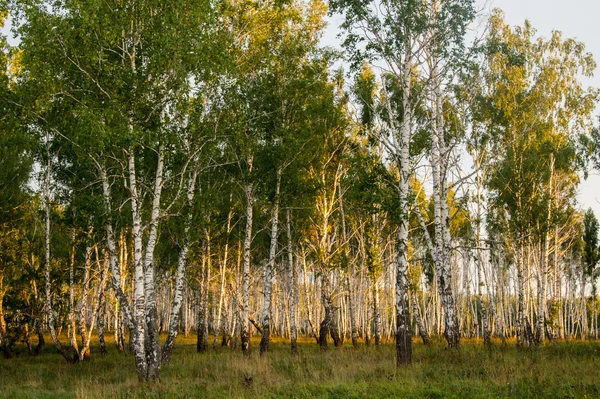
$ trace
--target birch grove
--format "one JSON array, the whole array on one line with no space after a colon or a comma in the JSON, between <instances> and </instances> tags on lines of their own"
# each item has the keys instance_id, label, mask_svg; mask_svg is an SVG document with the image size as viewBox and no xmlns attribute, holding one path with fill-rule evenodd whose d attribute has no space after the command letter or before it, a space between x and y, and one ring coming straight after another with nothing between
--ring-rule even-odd
<instances>
[{"instance_id":1,"label":"birch grove","mask_svg":"<svg viewBox=\"0 0 600 399\"><path fill-rule=\"evenodd\" d=\"M478 338L487 346L496 341L527 346L549 341L598 338L598 222L592 210L582 211L575 198L583 163L597 167L598 133L592 117L599 92L580 83L596 68L583 44L556 33L541 39L529 23L513 28L498 9L491 14L483 38L469 44L466 32L478 19L472 0L294 1L229 1L179 0L168 3L146 0L112 2L13 2L10 11L21 41L12 47L3 39L2 104L1 129L14 132L12 141L0 136L0 211L0 348L7 359L21 340L31 355L42 355L45 330L66 362L79 363L99 354L116 351L128 354L141 382L160 380L161 369L177 357L177 336L195 333L197 352L235 350L252 359L254 344L266 358L276 336L289 343L292 355L300 353L304 344L322 349L394 344L396 367L409 367L417 336L425 345L442 336L450 349L460 351L460 340ZM342 18L343 50L335 52L320 45L328 13Z\"/></svg>"}]
</instances>

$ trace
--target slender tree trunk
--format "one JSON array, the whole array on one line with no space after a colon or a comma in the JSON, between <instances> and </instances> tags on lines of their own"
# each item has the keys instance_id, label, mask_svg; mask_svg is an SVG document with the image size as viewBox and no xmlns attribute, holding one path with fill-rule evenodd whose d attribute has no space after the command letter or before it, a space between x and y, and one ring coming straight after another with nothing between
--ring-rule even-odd
<instances>
[{"instance_id":1,"label":"slender tree trunk","mask_svg":"<svg viewBox=\"0 0 600 399\"><path fill-rule=\"evenodd\" d=\"M281 175L282 171L280 167L277 170L275 195L272 218L271 236L270 245L269 258L264 270L264 294L263 309L261 321L262 327L262 335L260 345L260 354L262 355L268 352L271 326L270 321L272 290L273 271L277 249L277 240L279 216L279 204Z\"/></svg>"},{"instance_id":2,"label":"slender tree trunk","mask_svg":"<svg viewBox=\"0 0 600 399\"><path fill-rule=\"evenodd\" d=\"M155 275L154 252L158 236L158 226L160 214L161 200L163 185L164 151L164 145L160 144L158 152L157 167L155 176L151 214L148 237L145 250L144 259L144 284L146 305L145 314L146 329L147 339L145 343L145 349L147 365L147 380L152 381L159 379L161 363L161 353L160 338L158 322L158 315L155 288L156 290Z\"/></svg>"},{"instance_id":3,"label":"slender tree trunk","mask_svg":"<svg viewBox=\"0 0 600 399\"><path fill-rule=\"evenodd\" d=\"M410 364L412 360L412 340L411 321L409 305L408 249L408 235L409 231L408 218L408 209L410 178L410 155L409 150L410 146L412 117L411 106L411 79L412 57L410 50L412 46L409 39L405 51L402 89L403 93L403 120L400 135L400 151L398 162L400 180L399 187L400 215L402 215L399 221L397 230L398 240L396 279L396 366L400 366ZM392 111L389 97L386 101L389 111Z\"/></svg>"},{"instance_id":4,"label":"slender tree trunk","mask_svg":"<svg viewBox=\"0 0 600 399\"><path fill-rule=\"evenodd\" d=\"M162 349L162 358L161 360L163 364L168 364L171 356L173 347L178 333L178 325L183 295L187 265L187 261L190 243L190 235L189 231L191 227L193 213L192 209L197 177L197 170L194 169L190 174L187 189L187 204L188 212L185 223L184 230L184 240L180 254L179 254L174 297L171 312L169 328L167 338Z\"/></svg>"},{"instance_id":5,"label":"slender tree trunk","mask_svg":"<svg viewBox=\"0 0 600 399\"><path fill-rule=\"evenodd\" d=\"M213 343L213 349L217 349L218 333L221 329L222 311L224 297L225 285L225 279L227 267L228 258L229 242L229 236L231 232L231 222L233 214L233 208L230 207L228 214L227 229L227 240L225 244L223 258L220 269L220 276L221 280L220 282L219 299L217 313L217 318L215 327L215 331ZM223 328L223 339L226 340L225 335L225 328ZM231 204L231 197L230 202Z\"/></svg>"},{"instance_id":6,"label":"slender tree trunk","mask_svg":"<svg viewBox=\"0 0 600 399\"><path fill-rule=\"evenodd\" d=\"M581 289L580 287L581 293L581 339L584 340L588 339L589 334L589 330L587 312L587 306L585 293L586 277L585 270L581 266Z\"/></svg>"},{"instance_id":7,"label":"slender tree trunk","mask_svg":"<svg viewBox=\"0 0 600 399\"><path fill-rule=\"evenodd\" d=\"M544 329L546 305L547 277L548 251L548 242L549 238L547 233L545 233L542 243L541 248L540 277L538 287L538 308L536 326L536 341L541 344L544 340Z\"/></svg>"},{"instance_id":8,"label":"slender tree trunk","mask_svg":"<svg viewBox=\"0 0 600 399\"><path fill-rule=\"evenodd\" d=\"M244 242L242 285L242 305L240 325L241 329L241 342L243 355L250 356L250 342L248 318L249 316L249 292L250 270L251 255L252 229L253 215L254 193L253 185L251 181L251 176L248 176L249 181L246 186L246 224ZM248 158L249 173L252 174L252 169L253 157Z\"/></svg>"},{"instance_id":9,"label":"slender tree trunk","mask_svg":"<svg viewBox=\"0 0 600 399\"><path fill-rule=\"evenodd\" d=\"M338 190L340 215L342 228L343 248L343 253L345 260L348 264L346 275L346 283L348 291L347 299L348 301L348 311L350 320L351 338L353 347L357 348L358 345L356 321L354 307L354 280L355 268L354 263L349 261L348 250L348 238L345 215L342 188L340 183Z\"/></svg>"},{"instance_id":10,"label":"slender tree trunk","mask_svg":"<svg viewBox=\"0 0 600 399\"><path fill-rule=\"evenodd\" d=\"M325 271L323 271L321 279L321 299L324 309L324 315L323 319L320 324L319 333L319 345L322 350L327 350L328 348L327 338L330 333L333 316L333 304L332 304L329 286L329 276L327 276Z\"/></svg>"},{"instance_id":11,"label":"slender tree trunk","mask_svg":"<svg viewBox=\"0 0 600 399\"><path fill-rule=\"evenodd\" d=\"M197 342L196 346L197 352L202 353L206 351L208 347L204 344L208 341L205 336L206 330L205 325L205 316L208 312L208 307L207 309L208 302L206 298L208 294L205 281L207 277L208 260L209 258L208 242L204 242L204 253L202 259L201 273L199 281L200 288L197 313ZM208 240L208 235L205 231L205 240Z\"/></svg>"},{"instance_id":12,"label":"slender tree trunk","mask_svg":"<svg viewBox=\"0 0 600 399\"><path fill-rule=\"evenodd\" d=\"M7 329L3 311L3 301L5 293L4 289L3 284L4 275L2 267L0 267L0 346L2 349L5 358L9 359L13 357L14 355L12 351L10 343L7 336Z\"/></svg>"},{"instance_id":13,"label":"slender tree trunk","mask_svg":"<svg viewBox=\"0 0 600 399\"><path fill-rule=\"evenodd\" d=\"M70 257L69 268L69 329L70 343L72 354L73 359L78 358L79 349L78 348L76 334L77 334L75 309L75 305L74 301L75 297L74 274L75 254L75 229L73 228L71 232L71 245L72 245Z\"/></svg>"},{"instance_id":14,"label":"slender tree trunk","mask_svg":"<svg viewBox=\"0 0 600 399\"><path fill-rule=\"evenodd\" d=\"M297 337L296 314L296 310L298 306L298 278L296 268L294 264L292 248L292 240L291 221L290 210L288 207L286 211L287 245L288 261L288 275L290 286L290 298L289 302L290 324L291 354L297 354Z\"/></svg>"},{"instance_id":15,"label":"slender tree trunk","mask_svg":"<svg viewBox=\"0 0 600 399\"><path fill-rule=\"evenodd\" d=\"M73 359L68 352L62 345L58 338L55 328L54 317L54 313L52 307L51 291L50 270L51 255L50 250L51 245L50 196L51 170L52 166L49 148L49 136L47 133L46 138L47 163L45 172L44 193L45 217L45 282L46 304L46 311L48 319L48 325L53 343L67 362L73 362Z\"/></svg>"},{"instance_id":16,"label":"slender tree trunk","mask_svg":"<svg viewBox=\"0 0 600 399\"><path fill-rule=\"evenodd\" d=\"M516 326L517 332L517 341L519 345L526 346L531 343L527 332L527 325L529 324L526 309L525 295L524 278L524 259L525 255L524 246L520 241L520 236L516 244L517 248L516 260L517 272L517 295L518 299L517 308Z\"/></svg>"},{"instance_id":17,"label":"slender tree trunk","mask_svg":"<svg viewBox=\"0 0 600 399\"><path fill-rule=\"evenodd\" d=\"M99 311L97 315L97 324L98 328L97 329L99 344L100 355L106 355L107 351L104 334L105 323L104 325L106 304L105 297L105 293L104 286L102 286L100 291L99 306L98 305Z\"/></svg>"},{"instance_id":18,"label":"slender tree trunk","mask_svg":"<svg viewBox=\"0 0 600 399\"><path fill-rule=\"evenodd\" d=\"M135 164L134 148L130 148L128 160L130 200L132 209L133 225L134 259L134 274L135 286L134 290L135 306L135 320L133 324L134 329L132 339L137 372L139 381L146 381L148 376L148 364L146 356L146 322L145 318L146 306L145 281L142 247L142 227L141 212L137 188L137 180ZM133 130L132 125L129 130Z\"/></svg>"},{"instance_id":19,"label":"slender tree trunk","mask_svg":"<svg viewBox=\"0 0 600 399\"><path fill-rule=\"evenodd\" d=\"M444 119L442 101L441 84L437 67L435 66L432 73L432 80L434 87L435 107L435 117L432 138L432 166L434 209L436 257L435 257L438 274L440 294L444 312L444 333L449 347L454 348L458 346L460 337L459 328L455 307L455 302L452 290L452 278L450 253L451 239L449 228L450 220L448 208L448 196L446 180L446 162L449 150L445 144ZM437 66L437 59L433 63Z\"/></svg>"},{"instance_id":20,"label":"slender tree trunk","mask_svg":"<svg viewBox=\"0 0 600 399\"><path fill-rule=\"evenodd\" d=\"M372 281L373 305L373 333L375 345L377 348L380 344L380 320L379 305L380 307L379 300L379 292L377 284L377 279L374 275Z\"/></svg>"},{"instance_id":21,"label":"slender tree trunk","mask_svg":"<svg viewBox=\"0 0 600 399\"><path fill-rule=\"evenodd\" d=\"M208 228L206 231L207 249L207 256L205 272L204 285L203 291L204 295L201 299L203 302L203 306L204 312L202 316L203 317L202 326L203 330L202 337L202 345L203 351L207 351L209 347L208 343L209 329L209 306L210 288L210 284L212 265L211 238L210 230Z\"/></svg>"},{"instance_id":22,"label":"slender tree trunk","mask_svg":"<svg viewBox=\"0 0 600 399\"><path fill-rule=\"evenodd\" d=\"M419 334L422 340L424 345L429 345L429 339L427 331L425 327L421 313L419 307L418 297L416 292L412 292L412 299L413 311L416 321L418 328Z\"/></svg>"}]
</instances>

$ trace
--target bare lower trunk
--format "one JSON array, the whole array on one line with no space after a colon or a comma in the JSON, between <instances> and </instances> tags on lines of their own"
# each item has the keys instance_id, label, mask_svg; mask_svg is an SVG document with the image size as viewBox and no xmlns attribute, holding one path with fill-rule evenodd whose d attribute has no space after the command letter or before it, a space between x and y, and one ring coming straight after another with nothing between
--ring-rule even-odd
<instances>
[{"instance_id":1,"label":"bare lower trunk","mask_svg":"<svg viewBox=\"0 0 600 399\"><path fill-rule=\"evenodd\" d=\"M581 293L581 339L586 340L589 335L588 321L587 312L587 306L585 292L586 278L585 271L581 267L581 289L580 287Z\"/></svg>"},{"instance_id":2,"label":"bare lower trunk","mask_svg":"<svg viewBox=\"0 0 600 399\"><path fill-rule=\"evenodd\" d=\"M133 349L139 381L146 381L148 373L148 365L146 355L146 322L145 318L146 306L145 281L142 246L143 236L140 203L137 190L137 179L135 165L134 148L130 148L128 161L130 198L132 210L133 224L134 260L134 298L135 302L134 319L132 337Z\"/></svg>"},{"instance_id":3,"label":"bare lower trunk","mask_svg":"<svg viewBox=\"0 0 600 399\"><path fill-rule=\"evenodd\" d=\"M424 324L419 305L417 294L413 291L412 296L413 311L419 332L419 334L422 340L424 345L429 345L429 339L427 331Z\"/></svg>"},{"instance_id":4,"label":"bare lower trunk","mask_svg":"<svg viewBox=\"0 0 600 399\"><path fill-rule=\"evenodd\" d=\"M3 301L5 293L3 286L3 279L4 277L1 266L0 268L0 347L2 350L5 358L12 358L13 354L11 348L7 335L7 329L3 311Z\"/></svg>"},{"instance_id":5,"label":"bare lower trunk","mask_svg":"<svg viewBox=\"0 0 600 399\"><path fill-rule=\"evenodd\" d=\"M291 350L291 354L297 354L297 336L296 315L296 311L298 304L298 288L297 290L298 278L296 268L294 264L292 248L292 242L291 221L290 210L288 207L286 210L287 243L288 265L288 274L290 293L289 307L290 319L290 328Z\"/></svg>"},{"instance_id":6,"label":"bare lower trunk","mask_svg":"<svg viewBox=\"0 0 600 399\"><path fill-rule=\"evenodd\" d=\"M47 142L48 161L46 167L44 190L45 219L45 282L46 304L46 311L48 319L48 325L53 343L67 362L72 362L73 360L68 351L64 348L59 340L55 329L54 314L52 307L50 271L50 264L51 260L50 249L51 232L50 227L50 187L51 165L49 150L49 138L47 134L46 138Z\"/></svg>"},{"instance_id":7,"label":"bare lower trunk","mask_svg":"<svg viewBox=\"0 0 600 399\"><path fill-rule=\"evenodd\" d=\"M344 207L343 194L341 184L339 185L338 193L339 204L343 243L342 242L344 260L348 265L345 278L348 292L347 294L348 308L350 323L351 339L353 347L357 349L358 343L356 320L354 305L354 278L355 270L354 263L349 261L348 250L348 237L346 223Z\"/></svg>"},{"instance_id":8,"label":"bare lower trunk","mask_svg":"<svg viewBox=\"0 0 600 399\"><path fill-rule=\"evenodd\" d=\"M517 271L517 301L518 299L517 308L516 326L517 334L517 343L522 346L527 346L531 344L533 340L530 323L526 312L524 278L524 245L520 243L517 243L517 257L516 261Z\"/></svg>"},{"instance_id":9,"label":"bare lower trunk","mask_svg":"<svg viewBox=\"0 0 600 399\"><path fill-rule=\"evenodd\" d=\"M196 348L199 353L205 352L208 349L207 344L208 340L205 335L206 333L205 323L206 319L205 316L208 311L207 307L208 303L207 296L208 296L206 280L208 275L207 272L209 255L208 242L203 245L205 245L204 254L202 260L201 277L199 281L200 287L200 293L198 301L197 324L197 339ZM208 234L206 234L207 238Z\"/></svg>"},{"instance_id":10,"label":"bare lower trunk","mask_svg":"<svg viewBox=\"0 0 600 399\"><path fill-rule=\"evenodd\" d=\"M243 256L242 292L242 307L240 319L240 330L242 351L244 355L250 356L250 341L248 320L249 314L249 288L251 253L253 210L254 197L253 184L249 181L246 186L246 224L244 241ZM252 172L252 159L250 156L249 160L249 171Z\"/></svg>"},{"instance_id":11,"label":"bare lower trunk","mask_svg":"<svg viewBox=\"0 0 600 399\"><path fill-rule=\"evenodd\" d=\"M71 253L69 267L69 330L70 344L72 352L72 357L77 359L79 350L78 348L76 334L77 329L76 326L75 303L74 301L75 297L74 275L75 253L75 229L72 229L71 238L71 246L72 244Z\"/></svg>"},{"instance_id":12,"label":"bare lower trunk","mask_svg":"<svg viewBox=\"0 0 600 399\"><path fill-rule=\"evenodd\" d=\"M272 288L273 272L277 248L277 239L279 220L279 199L281 176L281 168L278 168L277 172L275 197L272 218L271 235L269 257L268 261L265 267L264 276L263 310L261 319L262 329L262 335L260 345L260 354L262 355L268 352L269 347L270 333L271 328L270 324L270 320L272 293Z\"/></svg>"},{"instance_id":13,"label":"bare lower trunk","mask_svg":"<svg viewBox=\"0 0 600 399\"><path fill-rule=\"evenodd\" d=\"M546 316L546 302L547 280L548 250L548 235L546 232L541 247L541 258L540 275L538 287L538 311L536 325L536 339L538 343L542 343L544 340L544 327Z\"/></svg>"},{"instance_id":14,"label":"bare lower trunk","mask_svg":"<svg viewBox=\"0 0 600 399\"><path fill-rule=\"evenodd\" d=\"M193 213L191 209L193 200L195 193L195 188L197 177L197 171L193 170L188 181L187 194L187 200L188 214L185 222L183 244L178 260L177 274L175 284L175 290L173 302L171 309L170 323L167 338L162 348L162 363L167 364L169 363L173 348L178 332L179 315L183 298L183 292L185 280L190 241L190 236L189 231L191 226Z\"/></svg>"},{"instance_id":15,"label":"bare lower trunk","mask_svg":"<svg viewBox=\"0 0 600 399\"><path fill-rule=\"evenodd\" d=\"M398 243L396 269L396 291L395 295L396 309L396 363L397 367L410 364L412 360L412 344L411 321L409 305L408 247L408 234L409 230L408 219L408 212L410 168L410 155L409 150L410 146L412 117L411 106L411 75L412 55L410 51L411 45L410 40L408 40L404 63L402 88L403 92L403 120L399 140L399 154L397 154L397 163L400 180L399 184L400 218L397 231L398 237ZM387 111L392 111L390 99L386 99Z\"/></svg>"},{"instance_id":16,"label":"bare lower trunk","mask_svg":"<svg viewBox=\"0 0 600 399\"><path fill-rule=\"evenodd\" d=\"M155 288L155 273L154 252L158 236L158 231L163 183L164 151L164 146L161 144L158 151L157 167L155 176L151 216L149 227L149 232L144 255L144 284L146 304L145 314L146 330L147 338L145 344L145 350L147 366L147 375L146 380L153 381L159 379L161 363L161 354L160 337L158 323L158 315Z\"/></svg>"},{"instance_id":17,"label":"bare lower trunk","mask_svg":"<svg viewBox=\"0 0 600 399\"><path fill-rule=\"evenodd\" d=\"M374 276L372 285L373 297L373 333L375 345L377 348L380 344L380 324L379 301L379 290L378 290L376 278Z\"/></svg>"},{"instance_id":18,"label":"bare lower trunk","mask_svg":"<svg viewBox=\"0 0 600 399\"><path fill-rule=\"evenodd\" d=\"M99 343L99 349L101 355L106 355L107 351L105 340L104 331L105 326L104 323L104 318L105 314L104 310L106 305L105 302L105 293L103 288L100 294L99 305L100 310L97 317L97 331Z\"/></svg>"},{"instance_id":19,"label":"bare lower trunk","mask_svg":"<svg viewBox=\"0 0 600 399\"><path fill-rule=\"evenodd\" d=\"M330 295L329 290L329 286L328 277L323 274L322 279L321 298L324 309L324 315L323 319L320 324L319 333L319 345L322 350L327 350L328 348L327 338L330 333L330 330L333 318L333 306Z\"/></svg>"},{"instance_id":20,"label":"bare lower trunk","mask_svg":"<svg viewBox=\"0 0 600 399\"><path fill-rule=\"evenodd\" d=\"M455 303L452 288L452 278L450 252L451 243L450 226L450 218L448 209L447 170L447 163L449 148L445 145L444 120L441 87L439 72L436 65L432 73L433 77L435 104L435 117L432 138L432 165L434 212L436 254L435 258L438 277L438 284L444 312L444 333L449 347L454 348L458 346L460 337L458 320L455 309Z\"/></svg>"},{"instance_id":21,"label":"bare lower trunk","mask_svg":"<svg viewBox=\"0 0 600 399\"><path fill-rule=\"evenodd\" d=\"M217 344L219 332L221 329L222 316L222 312L225 288L225 279L227 267L229 246L229 242L226 240L224 251L223 259L221 263L220 271L220 275L221 281L220 280L219 300L217 312L217 318L215 328L215 332L213 342L213 349L217 349ZM232 209L231 207L228 214L227 229L227 239L228 241L231 230ZM225 342L225 346L227 341L225 332L227 328L223 328L223 339ZM231 197L230 200L231 203Z\"/></svg>"}]
</instances>

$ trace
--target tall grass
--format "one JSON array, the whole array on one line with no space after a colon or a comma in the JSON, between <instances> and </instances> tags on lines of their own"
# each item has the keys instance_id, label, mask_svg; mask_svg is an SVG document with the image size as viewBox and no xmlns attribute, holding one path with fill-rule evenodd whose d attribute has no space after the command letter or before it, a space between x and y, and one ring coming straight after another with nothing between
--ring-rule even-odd
<instances>
[{"instance_id":1,"label":"tall grass","mask_svg":"<svg viewBox=\"0 0 600 399\"><path fill-rule=\"evenodd\" d=\"M257 342L252 342L256 349L249 358L225 348L201 354L195 352L195 343L191 338L179 340L170 364L162 369L160 382L149 385L138 384L132 355L119 354L112 346L108 355L102 358L93 346L91 360L80 364L67 364L49 345L45 354L32 358L22 352L16 359L0 359L0 397L13 398L191 398L267 397L282 398L362 398L385 397L430 398L600 398L600 344L593 342L569 342L524 349L511 345L504 347L497 343L485 349L480 341L463 341L459 351L445 349L443 342L434 342L429 348L415 342L413 366L396 370L394 363L394 346L388 343L377 349L364 347L353 349L349 346L322 352L312 340L300 341L298 356L291 356L287 342L275 339L268 357L259 357Z\"/></svg>"}]
</instances>

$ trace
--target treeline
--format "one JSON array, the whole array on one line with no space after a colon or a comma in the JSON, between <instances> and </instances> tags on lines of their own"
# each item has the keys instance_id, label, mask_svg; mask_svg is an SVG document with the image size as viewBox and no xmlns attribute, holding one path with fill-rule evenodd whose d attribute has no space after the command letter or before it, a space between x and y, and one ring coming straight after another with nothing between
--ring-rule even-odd
<instances>
[{"instance_id":1,"label":"treeline","mask_svg":"<svg viewBox=\"0 0 600 399\"><path fill-rule=\"evenodd\" d=\"M582 44L556 33L540 39L531 26L509 27L498 9L490 15L484 37L468 44L465 36L478 17L472 0L333 1L180 1L12 1L1 6L3 22L9 15L18 44L11 46L2 38L0 145L0 345L7 358L21 340L33 355L43 352L45 331L69 363L88 359L93 332L97 333L102 354L109 350L105 336L111 335L119 352L132 351L140 381L159 379L161 366L169 362L177 334L197 334L197 351L228 345L250 354L250 335L261 335L260 354L268 353L271 333L289 339L296 354L298 334L313 337L321 349L345 344L396 342L397 365L411 363L412 337L418 335L426 345L432 336L444 336L450 348L458 348L461 337L516 338L519 345L598 336L598 222L592 211L579 211L575 199L579 173L596 164L598 131L591 126L598 90L584 88L579 77L591 75L596 65ZM342 15L344 51L319 46L328 13ZM349 72L332 68L342 58L352 66Z\"/></svg>"}]
</instances>

